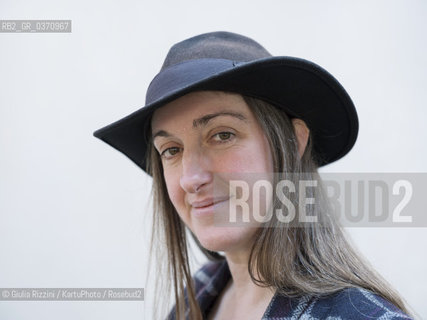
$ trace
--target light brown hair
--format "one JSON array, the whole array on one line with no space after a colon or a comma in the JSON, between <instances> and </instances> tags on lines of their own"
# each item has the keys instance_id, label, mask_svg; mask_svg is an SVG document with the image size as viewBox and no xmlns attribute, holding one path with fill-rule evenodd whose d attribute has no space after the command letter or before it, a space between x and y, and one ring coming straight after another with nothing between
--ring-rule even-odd
<instances>
[{"instance_id":1,"label":"light brown hair","mask_svg":"<svg viewBox=\"0 0 427 320\"><path fill-rule=\"evenodd\" d=\"M258 229L250 255L248 269L252 279L258 285L276 289L282 294L290 296L299 296L308 294L316 296L324 296L349 287L358 287L366 289L381 296L409 314L404 302L392 288L362 257L350 244L341 227L335 219L322 188L316 188L312 196L316 199L316 206L309 206L311 212L306 214L316 216L318 222L299 225L282 223L273 217L263 227ZM184 225L171 202L168 196L159 155L151 143L147 160L149 173L153 176L153 186L152 190L154 214L151 252L156 254L159 266L167 262L166 269L158 271L157 291L168 292L173 287L176 319L185 319L186 315L191 319L203 319L196 299L189 261L187 234L194 236ZM296 186L299 180L314 180L321 181L317 171L318 156L313 151L313 142L310 136L304 155L299 158L296 139L291 120L283 110L255 97L243 96L245 101L262 127L269 142L272 153L275 172L280 174L276 179L282 176L292 180ZM215 252L211 252L202 247L195 239L202 252L211 260L220 260L225 258ZM298 200L298 193L288 195L295 204ZM281 207L281 203L274 201L274 207Z\"/></svg>"}]
</instances>

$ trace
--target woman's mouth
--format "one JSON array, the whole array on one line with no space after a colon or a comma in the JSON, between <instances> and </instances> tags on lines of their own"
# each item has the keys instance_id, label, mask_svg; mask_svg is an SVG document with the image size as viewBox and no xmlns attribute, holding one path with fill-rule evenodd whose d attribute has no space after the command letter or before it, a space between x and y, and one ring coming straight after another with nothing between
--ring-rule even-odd
<instances>
[{"instance_id":1,"label":"woman's mouth","mask_svg":"<svg viewBox=\"0 0 427 320\"><path fill-rule=\"evenodd\" d=\"M209 198L198 201L195 201L191 202L191 214L197 217L202 216L213 215L218 207L224 204L230 198L226 197L222 197L220 198Z\"/></svg>"}]
</instances>

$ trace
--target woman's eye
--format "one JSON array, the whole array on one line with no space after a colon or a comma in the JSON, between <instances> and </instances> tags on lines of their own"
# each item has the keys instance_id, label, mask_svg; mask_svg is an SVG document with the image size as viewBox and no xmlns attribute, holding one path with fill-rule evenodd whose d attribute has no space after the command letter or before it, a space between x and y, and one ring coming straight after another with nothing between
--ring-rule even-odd
<instances>
[{"instance_id":1,"label":"woman's eye","mask_svg":"<svg viewBox=\"0 0 427 320\"><path fill-rule=\"evenodd\" d=\"M234 134L230 132L219 132L213 136L213 139L220 143L222 142L226 142L230 140L234 137Z\"/></svg>"},{"instance_id":2,"label":"woman's eye","mask_svg":"<svg viewBox=\"0 0 427 320\"><path fill-rule=\"evenodd\" d=\"M172 147L168 148L163 151L162 150L161 157L168 159L171 158L175 155L180 151L180 148L176 147Z\"/></svg>"}]
</instances>

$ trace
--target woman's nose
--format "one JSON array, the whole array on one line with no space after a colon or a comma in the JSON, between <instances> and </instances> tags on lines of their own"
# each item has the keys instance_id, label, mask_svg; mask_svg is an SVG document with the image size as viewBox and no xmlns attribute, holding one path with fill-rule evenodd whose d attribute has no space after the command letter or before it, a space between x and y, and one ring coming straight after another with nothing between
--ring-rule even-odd
<instances>
[{"instance_id":1,"label":"woman's nose","mask_svg":"<svg viewBox=\"0 0 427 320\"><path fill-rule=\"evenodd\" d=\"M209 159L204 155L202 151L190 152L185 150L182 159L182 172L180 180L180 185L186 192L191 193L196 193L200 191L211 183L213 178L213 174L209 166Z\"/></svg>"}]
</instances>

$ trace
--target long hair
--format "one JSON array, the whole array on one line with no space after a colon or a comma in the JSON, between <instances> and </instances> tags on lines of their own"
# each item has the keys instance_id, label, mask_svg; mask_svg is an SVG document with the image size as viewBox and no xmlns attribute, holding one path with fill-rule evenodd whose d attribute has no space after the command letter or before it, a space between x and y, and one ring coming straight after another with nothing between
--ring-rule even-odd
<instances>
[{"instance_id":1,"label":"long hair","mask_svg":"<svg viewBox=\"0 0 427 320\"><path fill-rule=\"evenodd\" d=\"M307 214L317 218L317 222L298 225L294 222L286 223L281 222L274 216L262 227L257 230L254 243L249 257L248 270L252 279L257 285L273 288L288 296L314 295L319 297L328 295L348 287L358 287L366 289L381 296L409 314L404 302L392 288L349 243L341 227L334 216L321 186L321 181L317 171L319 156L313 152L313 142L310 135L303 157L299 157L296 137L291 120L284 111L265 101L253 97L242 96L264 131L271 149L276 180L285 178L297 185L299 180L315 180L320 182L320 186L315 188L311 197L315 198L316 206L307 206ZM202 319L202 315L195 296L194 285L190 270L186 227L179 217L168 196L159 155L151 143L147 160L149 172L153 177L153 187L152 192L154 214L151 253L155 252L159 266L167 263L165 270L158 273L157 291L168 292L173 287L175 306L174 310L176 319ZM210 260L219 260L225 258L217 253L208 251L195 239L198 246ZM298 203L298 192L287 195L293 203ZM272 207L279 208L284 205L275 199ZM298 217L298 207L296 207L296 217Z\"/></svg>"}]
</instances>

